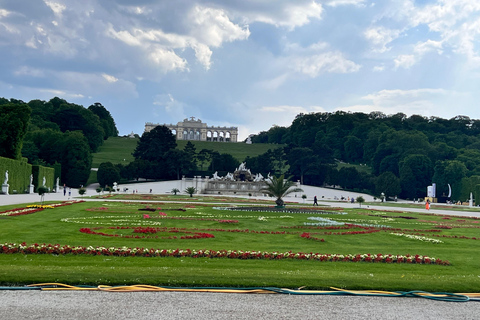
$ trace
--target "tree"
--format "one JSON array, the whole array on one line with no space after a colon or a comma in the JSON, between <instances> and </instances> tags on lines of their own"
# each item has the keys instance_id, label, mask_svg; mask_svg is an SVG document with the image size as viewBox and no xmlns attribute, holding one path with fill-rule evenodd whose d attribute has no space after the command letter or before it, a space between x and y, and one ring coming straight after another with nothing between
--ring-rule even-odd
<instances>
[{"instance_id":1,"label":"tree","mask_svg":"<svg viewBox=\"0 0 480 320\"><path fill-rule=\"evenodd\" d=\"M62 163L62 181L68 185L74 187L79 187L86 184L87 181L90 174L91 168L92 158L87 140L80 131L68 132L62 142L61 150L63 151L61 165Z\"/></svg>"},{"instance_id":2,"label":"tree","mask_svg":"<svg viewBox=\"0 0 480 320\"><path fill-rule=\"evenodd\" d=\"M165 164L169 171L175 175L177 180L179 180L181 175L189 172L195 169L195 165L190 155L185 151L176 149L172 149L165 153Z\"/></svg>"},{"instance_id":3,"label":"tree","mask_svg":"<svg viewBox=\"0 0 480 320\"><path fill-rule=\"evenodd\" d=\"M30 118L31 110L29 106L22 102L20 103L11 103L0 105L0 156L18 160L22 157L21 151L24 138L27 132L28 125Z\"/></svg>"},{"instance_id":4,"label":"tree","mask_svg":"<svg viewBox=\"0 0 480 320\"><path fill-rule=\"evenodd\" d=\"M296 192L303 192L303 189L295 187L295 183L288 179L290 178L285 179L283 174L279 176L274 176L269 180L265 181L266 186L260 189L260 192L263 192L273 197L276 197L276 201L277 207L284 207L284 202L282 198L289 194Z\"/></svg>"},{"instance_id":5,"label":"tree","mask_svg":"<svg viewBox=\"0 0 480 320\"><path fill-rule=\"evenodd\" d=\"M184 192L190 195L191 198L195 192L196 194L196 190L197 191L195 187L187 187Z\"/></svg>"},{"instance_id":6,"label":"tree","mask_svg":"<svg viewBox=\"0 0 480 320\"><path fill-rule=\"evenodd\" d=\"M180 190L176 188L174 188L170 191L173 193L175 194L173 195L177 195L178 192L180 192Z\"/></svg>"},{"instance_id":7,"label":"tree","mask_svg":"<svg viewBox=\"0 0 480 320\"><path fill-rule=\"evenodd\" d=\"M197 154L197 158L200 163L201 169L202 170L203 170L204 164L210 161L211 161L211 154L212 150L204 149L203 149Z\"/></svg>"},{"instance_id":8,"label":"tree","mask_svg":"<svg viewBox=\"0 0 480 320\"><path fill-rule=\"evenodd\" d=\"M356 202L359 203L360 208L362 204L363 203L365 202L365 199L361 196L359 196L356 198Z\"/></svg>"},{"instance_id":9,"label":"tree","mask_svg":"<svg viewBox=\"0 0 480 320\"><path fill-rule=\"evenodd\" d=\"M188 141L185 146L183 150L189 156L190 160L193 164L196 164L197 157L196 154L196 148L194 144L190 141Z\"/></svg>"},{"instance_id":10,"label":"tree","mask_svg":"<svg viewBox=\"0 0 480 320\"><path fill-rule=\"evenodd\" d=\"M390 172L385 172L378 176L375 182L376 193L379 195L383 193L385 196L388 200L388 196L392 196L400 194L401 190L401 187L399 179L392 173Z\"/></svg>"},{"instance_id":11,"label":"tree","mask_svg":"<svg viewBox=\"0 0 480 320\"><path fill-rule=\"evenodd\" d=\"M101 187L110 186L112 186L114 182L118 182L120 179L120 173L116 167L110 162L103 162L105 163L101 163L98 169L97 174L97 180Z\"/></svg>"},{"instance_id":12,"label":"tree","mask_svg":"<svg viewBox=\"0 0 480 320\"><path fill-rule=\"evenodd\" d=\"M117 130L115 122L109 111L100 103L97 102L87 108L93 113L99 117L101 126L103 129L104 133L104 137L105 141L108 137L114 137L118 136L118 130Z\"/></svg>"},{"instance_id":13,"label":"tree","mask_svg":"<svg viewBox=\"0 0 480 320\"><path fill-rule=\"evenodd\" d=\"M430 158L424 155L417 155L413 154L406 157L400 162L399 167L400 181L402 188L402 195L407 198L412 199L425 196L427 186L431 184L434 171L433 170L433 166Z\"/></svg>"},{"instance_id":14,"label":"tree","mask_svg":"<svg viewBox=\"0 0 480 320\"><path fill-rule=\"evenodd\" d=\"M301 184L305 183L304 182L304 175L312 168L313 168L312 164L316 162L316 160L312 150L308 148L293 148L287 153L288 163L290 165L290 169L291 173L295 174L300 177Z\"/></svg>"},{"instance_id":15,"label":"tree","mask_svg":"<svg viewBox=\"0 0 480 320\"><path fill-rule=\"evenodd\" d=\"M166 152L170 150L175 148L177 145L175 136L172 134L171 130L164 126L158 126L148 132L143 133L141 137L137 143L137 147L133 153L134 158L156 162L162 160Z\"/></svg>"}]
</instances>

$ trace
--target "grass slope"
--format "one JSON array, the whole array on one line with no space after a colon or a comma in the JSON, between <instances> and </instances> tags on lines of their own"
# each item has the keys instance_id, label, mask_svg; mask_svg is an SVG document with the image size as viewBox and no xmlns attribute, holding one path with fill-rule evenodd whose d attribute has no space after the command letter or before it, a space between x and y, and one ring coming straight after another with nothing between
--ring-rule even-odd
<instances>
[{"instance_id":1,"label":"grass slope","mask_svg":"<svg viewBox=\"0 0 480 320\"><path fill-rule=\"evenodd\" d=\"M325 262L298 260L243 260L220 258L165 258L98 256L0 254L0 283L5 285L50 282L99 285L143 284L185 286L230 286L234 287L267 286L297 288L304 285L308 289L325 289L331 286L348 289L416 290L454 292L476 292L480 286L477 254L480 248L480 241L461 237L478 237L479 220L471 218L446 217L394 211L373 211L365 209L348 209L346 214L304 214L215 210L212 203L190 202L184 197L178 197L179 203L160 202L154 203L126 202L86 202L16 217L2 216L0 227L3 242L47 243L76 246L91 246L172 249L191 249L313 252L337 254L418 254L451 261L451 266L349 262ZM356 227L341 229L309 228L305 223L317 222L310 217L322 218L352 224L386 225L400 230L382 230L372 233L360 233L366 229ZM124 236L139 235L131 229L112 229L108 227L141 226L177 228L179 232L162 231L147 238L127 238ZM216 238L200 239L172 239L172 235L181 236L183 231L211 232ZM392 235L391 232L421 233L424 237L444 241L439 244ZM96 232L123 235L118 237L81 233L78 229L97 227ZM310 232L312 236L326 239L322 242L300 237L303 232ZM136 195L135 200L148 201L150 195ZM214 198L208 201L241 201L234 199ZM155 212L138 211L147 206L157 209ZM264 231L287 231L283 234L269 234ZM238 220L237 223L224 224L220 220ZM156 219L144 219L145 212ZM334 233L354 231L359 233L338 234ZM160 211L166 213L166 217L158 215ZM241 200L244 205L249 200ZM451 228L438 228L443 225Z\"/></svg>"},{"instance_id":2,"label":"grass slope","mask_svg":"<svg viewBox=\"0 0 480 320\"><path fill-rule=\"evenodd\" d=\"M106 162L126 164L134 160L132 154L136 147L138 139L122 137L109 137L93 156L92 167L97 169L102 162ZM198 152L203 149L208 149L222 153L228 153L230 154L240 161L244 161L247 156L257 156L264 153L270 149L274 149L282 146L275 144L253 144L249 145L244 143L224 143L216 142L190 141L195 145L197 153ZM177 148L183 149L187 142L188 141L180 140L177 143Z\"/></svg>"}]
</instances>

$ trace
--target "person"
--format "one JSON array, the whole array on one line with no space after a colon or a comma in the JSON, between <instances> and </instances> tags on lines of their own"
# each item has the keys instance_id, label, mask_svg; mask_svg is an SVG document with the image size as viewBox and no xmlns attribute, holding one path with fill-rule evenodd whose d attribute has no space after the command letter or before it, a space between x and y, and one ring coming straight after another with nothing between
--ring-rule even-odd
<instances>
[{"instance_id":1,"label":"person","mask_svg":"<svg viewBox=\"0 0 480 320\"><path fill-rule=\"evenodd\" d=\"M71 188L70 187L68 193L69 195L69 199L71 195Z\"/></svg>"},{"instance_id":2,"label":"person","mask_svg":"<svg viewBox=\"0 0 480 320\"><path fill-rule=\"evenodd\" d=\"M355 198L353 196L351 199L351 203L354 203L355 202Z\"/></svg>"},{"instance_id":3,"label":"person","mask_svg":"<svg viewBox=\"0 0 480 320\"><path fill-rule=\"evenodd\" d=\"M427 199L426 203L425 207L426 205L425 209L426 207L426 210L429 210L430 206L430 201L431 200Z\"/></svg>"},{"instance_id":4,"label":"person","mask_svg":"<svg viewBox=\"0 0 480 320\"><path fill-rule=\"evenodd\" d=\"M315 206L316 204L318 207L317 196L314 196L314 201L313 205Z\"/></svg>"},{"instance_id":5,"label":"person","mask_svg":"<svg viewBox=\"0 0 480 320\"><path fill-rule=\"evenodd\" d=\"M64 183L63 190L64 196L66 196L66 186Z\"/></svg>"}]
</instances>

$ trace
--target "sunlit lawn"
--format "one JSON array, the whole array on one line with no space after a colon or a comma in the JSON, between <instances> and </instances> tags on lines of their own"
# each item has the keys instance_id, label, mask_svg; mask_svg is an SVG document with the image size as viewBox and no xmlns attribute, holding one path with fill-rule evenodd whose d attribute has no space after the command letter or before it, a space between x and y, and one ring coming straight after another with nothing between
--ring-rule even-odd
<instances>
[{"instance_id":1,"label":"sunlit lawn","mask_svg":"<svg viewBox=\"0 0 480 320\"><path fill-rule=\"evenodd\" d=\"M441 216L358 209L330 211L334 214L272 212L216 210L210 203L161 203L117 202L105 201L80 203L16 217L0 216L0 230L2 243L46 243L76 246L92 246L170 249L193 249L296 252L342 254L417 254L450 261L451 266L354 262L328 262L297 260L245 260L221 258L128 257L75 255L0 254L0 282L5 285L45 282L60 282L74 284L140 284L190 286L271 286L295 288L301 287L323 289L333 287L354 289L415 290L461 292L476 292L480 285L480 272L477 255L480 248L480 240L454 238L449 236L479 237L480 220L454 217L447 219ZM337 226L345 229L330 229L305 224L319 223L319 218L358 226ZM442 240L438 244L395 235L390 233L420 234L426 239ZM134 234L134 226L162 228L159 232L150 234ZM179 239L183 235L190 235L196 232L211 233L215 238ZM81 233L80 228L90 228L98 233L120 235L115 237ZM304 232L325 242L299 237ZM363 233L372 224L378 232ZM134 235L147 236L146 238L127 238ZM333 234L356 231L360 234ZM19 206L0 207L1 211ZM110 227L133 227L129 229L114 229ZM283 234L268 234L274 231L286 232ZM149 207L155 211L138 211ZM205 199L214 202L219 198ZM180 229L174 233L171 228ZM391 229L381 229L382 225Z\"/></svg>"}]
</instances>

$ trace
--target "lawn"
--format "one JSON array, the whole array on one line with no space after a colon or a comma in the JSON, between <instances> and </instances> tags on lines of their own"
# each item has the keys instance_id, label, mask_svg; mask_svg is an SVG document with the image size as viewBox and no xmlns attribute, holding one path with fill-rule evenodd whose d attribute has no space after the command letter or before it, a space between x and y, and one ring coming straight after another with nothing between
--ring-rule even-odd
<instances>
[{"instance_id":1,"label":"lawn","mask_svg":"<svg viewBox=\"0 0 480 320\"><path fill-rule=\"evenodd\" d=\"M8 216L9 212L0 213L2 243L51 244L86 247L76 253L58 254L54 252L43 254L0 254L0 285L16 285L46 282L98 285L145 284L179 286L220 286L243 287L267 286L314 289L327 289L331 287L350 289L415 290L457 292L477 292L480 284L477 254L480 248L479 233L480 219L440 216L384 210L318 208L305 208L289 205L295 212L273 212L256 209L234 211L218 209L221 198L190 201L188 197L170 197L162 200L145 198L125 199L121 203L108 198L45 209L31 214ZM448 265L411 263L355 262L309 260L310 253L332 254L327 260L345 259L334 255L381 254L424 256L448 261ZM260 204L230 197L229 202L235 201L248 207ZM2 211L21 207L17 206L0 207ZM97 251L96 247L112 248ZM128 250L126 256L119 255Z\"/></svg>"},{"instance_id":2,"label":"lawn","mask_svg":"<svg viewBox=\"0 0 480 320\"><path fill-rule=\"evenodd\" d=\"M110 162L114 164L120 163L125 165L134 160L132 154L136 147L138 139L123 137L110 137L99 147L98 152L93 154L92 167L97 169L102 162ZM276 144L256 144L234 143L208 142L200 141L190 141L195 145L197 154L201 149L208 149L222 153L226 153L230 154L238 160L243 162L247 156L257 156L264 153L270 149L278 148L283 146ZM177 143L177 148L183 149L187 142L188 141L180 140Z\"/></svg>"}]
</instances>

